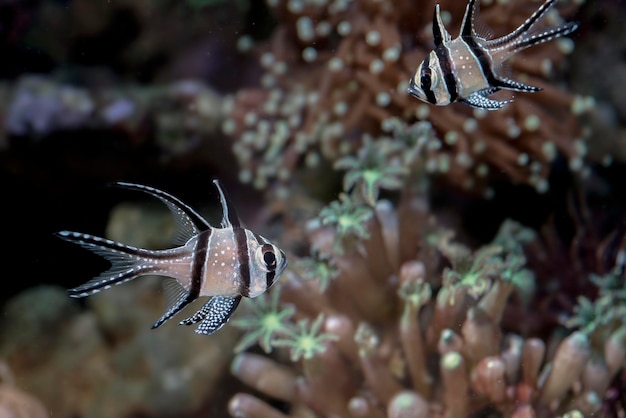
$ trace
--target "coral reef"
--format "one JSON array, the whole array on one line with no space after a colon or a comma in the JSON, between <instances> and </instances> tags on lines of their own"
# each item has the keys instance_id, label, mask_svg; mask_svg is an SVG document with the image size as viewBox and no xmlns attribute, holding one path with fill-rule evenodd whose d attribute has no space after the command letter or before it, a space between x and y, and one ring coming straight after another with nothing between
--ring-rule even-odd
<instances>
[{"instance_id":1,"label":"coral reef","mask_svg":"<svg viewBox=\"0 0 626 418\"><path fill-rule=\"evenodd\" d=\"M0 295L7 300L0 318L0 416L126 417L351 418L626 418L626 232L621 165L626 159L623 128L626 113L620 45L624 45L623 11L617 0L560 0L544 21L549 27L579 19L581 29L570 37L525 50L509 61L510 77L544 89L536 94L516 93L512 104L498 112L478 111L460 104L435 108L407 95L407 82L432 45L431 21L436 1L394 0L187 0L183 2L43 2L0 3L0 49L6 54L0 73L0 157L12 254L5 255L22 290L32 283L56 283ZM277 241L289 256L290 268L269 294L244 302L227 327L207 339L173 323L151 331L164 306L160 281L144 278L82 301L71 300L59 285L91 260L68 257L62 243L53 242L49 232L104 220L111 201L97 200L95 211L74 211L75 202L92 198L101 183L120 180L173 185L200 203L210 177L237 174L249 186L232 187L244 219ZM133 203L115 207L105 233L103 224L92 225L93 233L146 248L168 247L171 216ZM498 36L509 32L535 11L541 0L481 0L477 27ZM500 190L529 193L516 212L481 213L476 226L466 224L467 203L499 207ZM445 27L456 36L466 1L441 2ZM537 209L549 219L531 225L501 218ZM264 12L275 19L270 29Z\"/></svg>"},{"instance_id":2,"label":"coral reef","mask_svg":"<svg viewBox=\"0 0 626 418\"><path fill-rule=\"evenodd\" d=\"M626 358L625 283L622 276L623 258L613 259L617 270L602 276L582 271L598 289L587 297L583 287L561 288L581 294L577 305L549 324L531 312L544 303L546 277L528 268L540 242L538 234L512 221L506 221L491 242L473 249L454 239L453 231L437 223L428 205L424 182L416 188L413 180L420 164L399 164L391 170L393 182L369 183L365 179L382 178L383 169L373 171L382 176L364 175L360 168L372 161L367 142L355 157L339 165L349 169L344 177L345 193L325 207L307 226L311 255L296 261L286 280L251 316L238 319L237 325L247 331L237 350L251 348L256 341L270 357L243 351L231 364L232 373L255 390L256 394L237 393L228 405L231 416L239 418L322 417L513 417L544 417L625 416L626 402L623 391ZM378 197L378 189L362 185L380 184L383 190L398 190L396 203ZM414 138L430 138L428 129ZM375 153L383 158L393 153Z\"/></svg>"},{"instance_id":3,"label":"coral reef","mask_svg":"<svg viewBox=\"0 0 626 418\"><path fill-rule=\"evenodd\" d=\"M139 86L102 90L95 88L77 87L56 81L53 77L25 76L18 80L12 89L3 88L2 92L7 96L7 108L0 123L4 128L0 142L6 147L8 137L31 137L40 139L59 131L98 129L122 132L134 143L143 142L153 135L157 145L171 156L183 153L198 147L202 141L215 135L222 118L220 97L210 88L198 81L184 80L161 86L156 85L145 87Z\"/></svg>"},{"instance_id":4,"label":"coral reef","mask_svg":"<svg viewBox=\"0 0 626 418\"><path fill-rule=\"evenodd\" d=\"M278 24L269 43L253 46L248 38L242 38L240 44L243 49L255 48L263 72L260 87L239 90L225 107L229 117L224 121L223 130L235 138L234 149L241 166L240 179L262 189L274 179L287 181L302 161L308 167L318 166L321 160L333 161L357 151L368 135L375 138L385 131L395 117L409 124L421 120L429 120L438 133L427 144L428 171L446 178L454 185L491 196L493 190L489 186L494 179L505 178L517 183L528 184L543 192L547 191L551 163L561 154L574 172L584 172L586 147L578 116L594 106L593 99L577 96L562 89L558 80L568 54L574 47L571 39L563 39L527 50L510 61L513 77L543 88L540 94L517 94L514 103L500 112L477 111L460 105L433 107L412 98L406 93L408 81L432 44L430 24L435 2L344 0L311 1L301 0L273 0L267 2ZM480 21L496 35L507 34L531 14L537 4L523 1L493 2L483 0ZM462 1L444 5L444 18L448 28L458 27L465 5ZM554 23L570 17L581 2L560 2L560 13L554 12L549 19Z\"/></svg>"}]
</instances>

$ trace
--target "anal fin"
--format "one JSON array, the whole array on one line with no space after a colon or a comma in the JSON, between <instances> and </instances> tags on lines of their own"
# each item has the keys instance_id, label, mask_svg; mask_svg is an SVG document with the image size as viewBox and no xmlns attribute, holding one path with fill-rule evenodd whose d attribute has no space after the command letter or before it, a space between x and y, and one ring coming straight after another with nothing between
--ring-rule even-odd
<instances>
[{"instance_id":1,"label":"anal fin","mask_svg":"<svg viewBox=\"0 0 626 418\"><path fill-rule=\"evenodd\" d=\"M226 296L212 296L204 306L192 316L180 322L179 325L191 325L201 322L195 332L199 334L208 335L212 334L224 326L230 318L236 309L241 299L241 296L230 297Z\"/></svg>"},{"instance_id":2,"label":"anal fin","mask_svg":"<svg viewBox=\"0 0 626 418\"><path fill-rule=\"evenodd\" d=\"M504 89L522 92L537 92L543 89L539 87L531 86L517 81L506 78L500 78L495 80L494 84L499 88Z\"/></svg>"}]
</instances>

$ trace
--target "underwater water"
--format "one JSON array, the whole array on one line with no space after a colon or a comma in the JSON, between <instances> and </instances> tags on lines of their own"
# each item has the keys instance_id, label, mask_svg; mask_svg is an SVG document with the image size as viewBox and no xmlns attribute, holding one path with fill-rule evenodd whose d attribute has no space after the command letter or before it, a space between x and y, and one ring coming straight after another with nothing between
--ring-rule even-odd
<instances>
[{"instance_id":1,"label":"underwater water","mask_svg":"<svg viewBox=\"0 0 626 418\"><path fill-rule=\"evenodd\" d=\"M626 171L626 3L621 0L557 0L522 39L531 46L512 55L493 75L541 88L538 92L488 91L490 100L514 100L499 110L475 109L461 102L435 107L406 92L417 68L434 47L433 18L435 0L258 0L48 1L0 1L0 186L2 191L3 287L0 296L0 418L301 417L433 418L626 417L626 201L623 181ZM243 297L230 322L210 336L178 323L198 311L207 298L201 298L158 328L151 328L171 304L171 288L161 276L143 276L87 297L73 298L67 292L106 271L116 256L103 257L58 238L58 231L75 231L151 251L181 246L176 231L201 232L183 224L155 196L114 186L114 181L148 185L175 196L219 229L223 210L213 180L219 178L245 228L270 240L285 253L290 264L269 289L256 298ZM512 33L543 4L538 0L480 0L473 27L479 43ZM459 34L466 6L465 1L440 0L441 23L454 39ZM231 259L246 265L272 264L234 240ZM574 33L535 46L530 39L569 22L579 22ZM236 267L233 284L246 297L244 268ZM213 275L206 286L222 297L226 284ZM457 86L469 81L466 67L455 72ZM129 264L120 263L111 274L123 274ZM483 63L499 51L485 49Z\"/></svg>"}]
</instances>

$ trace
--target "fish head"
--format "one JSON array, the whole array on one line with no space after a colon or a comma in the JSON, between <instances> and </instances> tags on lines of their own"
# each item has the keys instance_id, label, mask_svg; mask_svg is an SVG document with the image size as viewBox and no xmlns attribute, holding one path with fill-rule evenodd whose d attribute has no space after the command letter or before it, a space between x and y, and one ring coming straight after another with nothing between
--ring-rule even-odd
<instances>
[{"instance_id":1,"label":"fish head","mask_svg":"<svg viewBox=\"0 0 626 418\"><path fill-rule=\"evenodd\" d=\"M445 84L442 70L438 63L437 53L433 50L429 54L421 63L418 67L413 76L409 81L408 93L417 98L425 102L442 106L450 103Z\"/></svg>"},{"instance_id":2,"label":"fish head","mask_svg":"<svg viewBox=\"0 0 626 418\"><path fill-rule=\"evenodd\" d=\"M256 243L255 248L251 248L252 259L250 283L246 297L255 298L270 288L281 276L288 264L285 253L277 246L265 238L261 237L261 242Z\"/></svg>"}]
</instances>

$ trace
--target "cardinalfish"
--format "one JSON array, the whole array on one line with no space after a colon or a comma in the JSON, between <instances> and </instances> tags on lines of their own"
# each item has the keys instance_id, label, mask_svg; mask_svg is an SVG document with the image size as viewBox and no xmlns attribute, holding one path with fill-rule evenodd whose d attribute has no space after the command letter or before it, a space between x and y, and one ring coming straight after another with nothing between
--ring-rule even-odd
<instances>
[{"instance_id":1,"label":"cardinalfish","mask_svg":"<svg viewBox=\"0 0 626 418\"><path fill-rule=\"evenodd\" d=\"M56 234L61 238L79 245L103 257L111 263L110 269L80 286L68 290L69 296L77 298L86 297L144 275L156 275L165 276L164 287L168 302L166 312L151 328L157 328L199 297L208 296L208 301L193 315L181 321L179 325L191 325L200 322L195 333L210 335L226 324L238 305L242 296L253 298L263 293L275 283L287 266L287 260L283 251L270 241L256 233L242 227L232 204L217 180L213 180L219 195L223 215L220 228L213 227L199 214L180 200L163 191L143 185L127 183L115 183L120 187L145 192L163 201L176 218L177 233L174 243L182 245L168 250L149 250L130 246L103 238L77 232L63 231Z\"/></svg>"},{"instance_id":2,"label":"cardinalfish","mask_svg":"<svg viewBox=\"0 0 626 418\"><path fill-rule=\"evenodd\" d=\"M555 4L557 0L547 0L519 27L507 35L491 40L477 34L474 25L479 6L477 0L470 0L466 8L459 36L453 40L445 28L441 18L439 4L436 5L432 24L435 47L419 66L409 83L408 92L419 99L440 106L444 106L454 102L462 102L476 108L491 110L500 109L513 100L496 100L486 97L502 89L520 92L536 92L542 89L506 78L502 74L503 63L514 54L531 46L540 44L571 33L578 28L578 24L570 22L558 27L542 31L535 30L535 26Z\"/></svg>"}]
</instances>

